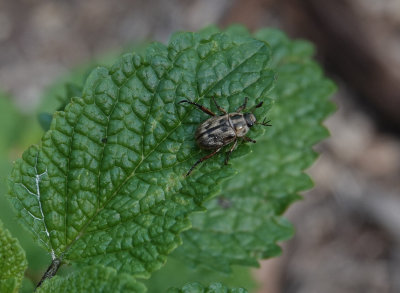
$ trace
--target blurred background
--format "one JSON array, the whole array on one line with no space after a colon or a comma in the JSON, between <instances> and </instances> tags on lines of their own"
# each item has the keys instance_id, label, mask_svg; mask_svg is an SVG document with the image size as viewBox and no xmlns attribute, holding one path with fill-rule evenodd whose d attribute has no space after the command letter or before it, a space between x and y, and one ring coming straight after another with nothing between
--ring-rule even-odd
<instances>
[{"instance_id":1,"label":"blurred background","mask_svg":"<svg viewBox=\"0 0 400 293\"><path fill-rule=\"evenodd\" d=\"M400 17L400 0L219 0L119 1L97 0L74 1L0 0L0 91L4 93L0 98L0 193L4 195L6 179L12 161L16 159L28 145L38 142L42 132L35 116L39 112L55 110L54 98L65 94L64 82L81 82L88 64L106 63L121 52L146 40L167 41L171 33L177 30L197 30L209 24L216 24L223 28L233 23L240 23L252 30L268 26L282 29L291 37L311 40L317 47L317 58L322 64L327 75L337 83L339 89L334 99L339 111L325 122L333 136L315 148L323 154L309 171L315 182L315 188L303 194L305 199L292 205L286 214L298 231L293 239L283 244L283 256L262 262L261 269L251 271L258 283L253 292L277 293L282 292L400 292ZM27 276L35 281L50 262L48 256L31 242L25 232L17 227L6 201L0 196L0 217L27 251L30 264ZM247 272L238 270L236 274L246 278ZM31 284L24 284L28 289Z\"/></svg>"}]
</instances>

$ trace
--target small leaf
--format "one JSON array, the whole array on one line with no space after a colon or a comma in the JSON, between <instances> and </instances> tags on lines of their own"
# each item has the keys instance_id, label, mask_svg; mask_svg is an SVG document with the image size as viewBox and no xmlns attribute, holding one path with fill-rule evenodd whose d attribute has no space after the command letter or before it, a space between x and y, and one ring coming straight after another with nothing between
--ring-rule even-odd
<instances>
[{"instance_id":1,"label":"small leaf","mask_svg":"<svg viewBox=\"0 0 400 293\"><path fill-rule=\"evenodd\" d=\"M235 288L231 289L220 283L213 283L208 286L205 286L199 283L195 282L191 283L189 283L185 285L180 289L176 288L172 288L167 291L167 293L247 293L247 290L246 290L242 288Z\"/></svg>"},{"instance_id":2,"label":"small leaf","mask_svg":"<svg viewBox=\"0 0 400 293\"><path fill-rule=\"evenodd\" d=\"M66 92L65 95L65 96L59 98L60 104L61 102L60 110L64 110L65 106L70 102L71 98L76 97L81 97L82 95L82 87L76 84L72 83L67 83L65 87Z\"/></svg>"},{"instance_id":3,"label":"small leaf","mask_svg":"<svg viewBox=\"0 0 400 293\"><path fill-rule=\"evenodd\" d=\"M8 230L4 228L3 224L0 220L0 291L5 293L10 292L17 292L21 284L24 273L27 267L27 263L25 253L21 247L17 239L13 238Z\"/></svg>"},{"instance_id":4,"label":"small leaf","mask_svg":"<svg viewBox=\"0 0 400 293\"><path fill-rule=\"evenodd\" d=\"M98 265L96 266L88 266L71 273L65 277L56 276L51 279L44 282L43 285L36 290L37 293L45 293L49 292L67 293L71 292L78 293L87 293L91 292L95 293L122 292L127 292L137 293L146 292L146 288L142 283L138 282L131 276L127 274L117 274L116 270L108 267Z\"/></svg>"},{"instance_id":5,"label":"small leaf","mask_svg":"<svg viewBox=\"0 0 400 293\"><path fill-rule=\"evenodd\" d=\"M110 69L99 67L91 73L86 82L81 98L73 98L63 112L56 112L50 129L42 139L42 146L31 146L16 163L10 178L10 196L21 220L32 232L34 236L52 255L65 261L107 265L138 277L146 277L165 263L167 255L181 243L180 232L191 227L188 217L191 212L203 209L202 203L219 191L219 181L234 174L232 167L221 167L224 159L223 153L201 165L188 179L183 176L196 161L207 153L195 147L194 136L195 128L208 117L191 106L178 105L179 100L188 99L210 106L210 98L215 96L223 107L231 111L241 105L245 96L250 96L250 106L256 101L268 101L267 95L274 81L274 74L268 66L270 58L270 48L263 42L250 37L236 36L219 33L180 33L173 36L168 46L157 43L151 44L143 54L125 54ZM249 152L248 148L240 147L243 154ZM259 112L266 112L267 106Z\"/></svg>"},{"instance_id":6,"label":"small leaf","mask_svg":"<svg viewBox=\"0 0 400 293\"><path fill-rule=\"evenodd\" d=\"M258 266L258 260L279 255L281 250L276 243L287 239L294 233L291 224L280 216L291 203L299 198L298 193L312 187L312 182L304 172L318 156L312 149L313 145L328 136L328 132L321 124L328 115L333 112L334 107L329 98L335 90L334 84L324 77L319 66L311 58L314 49L309 43L302 41L291 41L280 31L267 29L256 32L256 37L271 44L273 50L272 63L277 73L278 78L271 96L276 100L268 116L273 126L268 128L265 135L258 139L256 144L251 146L252 152L251 156L233 159L232 163L238 171L239 175L223 183L223 192L216 198L207 203L207 213L192 215L193 228L183 233L184 245L178 248L174 255L192 265L203 265L220 271L229 272L232 264ZM229 30L242 35L246 33L239 26Z\"/></svg>"},{"instance_id":7,"label":"small leaf","mask_svg":"<svg viewBox=\"0 0 400 293\"><path fill-rule=\"evenodd\" d=\"M50 127L52 120L52 114L43 112L38 115L38 120L41 127L44 131L48 131L50 128Z\"/></svg>"},{"instance_id":8,"label":"small leaf","mask_svg":"<svg viewBox=\"0 0 400 293\"><path fill-rule=\"evenodd\" d=\"M64 111L64 110L66 106L70 102L73 97L80 97L82 94L82 89L83 88L78 85L71 83L67 83L65 86L65 94L61 95L60 94L57 98L59 103L58 109L56 110L60 111ZM38 120L40 125L44 131L49 131L53 116L52 114L45 112L43 112L38 114Z\"/></svg>"}]
</instances>

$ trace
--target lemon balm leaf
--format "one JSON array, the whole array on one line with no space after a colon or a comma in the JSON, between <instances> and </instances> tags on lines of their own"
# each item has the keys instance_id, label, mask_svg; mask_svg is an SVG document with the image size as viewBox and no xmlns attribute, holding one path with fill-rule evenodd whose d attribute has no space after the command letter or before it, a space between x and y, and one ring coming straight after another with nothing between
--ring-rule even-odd
<instances>
[{"instance_id":1,"label":"lemon balm leaf","mask_svg":"<svg viewBox=\"0 0 400 293\"><path fill-rule=\"evenodd\" d=\"M54 113L49 131L44 134L40 145L30 147L15 164L10 178L9 194L20 221L26 226L33 236L51 255L54 263L72 262L92 265L101 264L132 275L146 278L165 263L167 255L182 242L180 233L190 227L189 215L195 211L205 210L202 203L220 191L220 181L234 175L233 167L223 165L224 155L219 155L197 168L189 178L183 175L205 153L195 146L194 133L197 126L208 117L190 106L177 105L184 98L212 108L211 97L215 97L223 107L232 111L242 103L245 96L250 97L249 105L264 100L266 105L258 113L265 116L270 102L268 95L276 76L269 66L271 49L267 44L250 36L233 35L212 31L208 33L176 33L167 45L153 43L141 54L132 53L124 55L110 68L98 67L89 76L83 88L81 97L73 97L64 110ZM249 149L242 145L239 149L241 155L248 153ZM255 137L263 132L254 132Z\"/></svg>"}]
</instances>

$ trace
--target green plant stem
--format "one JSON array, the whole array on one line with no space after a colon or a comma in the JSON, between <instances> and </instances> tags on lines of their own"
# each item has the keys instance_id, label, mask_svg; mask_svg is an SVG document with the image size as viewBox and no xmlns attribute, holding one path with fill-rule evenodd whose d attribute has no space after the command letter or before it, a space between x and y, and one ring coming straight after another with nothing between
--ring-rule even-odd
<instances>
[{"instance_id":1,"label":"green plant stem","mask_svg":"<svg viewBox=\"0 0 400 293\"><path fill-rule=\"evenodd\" d=\"M55 258L44 274L39 282L36 287L35 290L41 286L43 282L47 279L49 279L55 276L58 270L62 263L61 259L57 258Z\"/></svg>"}]
</instances>

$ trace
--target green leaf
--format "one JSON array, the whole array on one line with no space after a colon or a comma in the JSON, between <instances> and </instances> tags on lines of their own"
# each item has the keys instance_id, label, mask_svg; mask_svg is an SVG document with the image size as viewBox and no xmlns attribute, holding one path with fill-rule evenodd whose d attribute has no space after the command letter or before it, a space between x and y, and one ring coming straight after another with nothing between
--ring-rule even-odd
<instances>
[{"instance_id":1,"label":"green leaf","mask_svg":"<svg viewBox=\"0 0 400 293\"><path fill-rule=\"evenodd\" d=\"M137 293L146 292L146 288L142 283L138 282L131 276L127 274L117 274L116 270L111 268L98 265L94 266L88 266L71 273L65 277L56 276L51 279L44 282L42 286L37 289L36 293L56 292L61 293L65 292L66 293L72 292L77 293L87 293L91 292L95 293L106 292L128 292Z\"/></svg>"},{"instance_id":2,"label":"green leaf","mask_svg":"<svg viewBox=\"0 0 400 293\"><path fill-rule=\"evenodd\" d=\"M72 97L81 97L82 95L82 90L83 90L81 86L77 84L72 83L68 83L65 85L66 91L66 92L64 96L60 96L59 99L61 105L60 106L59 110L64 110L66 106L70 101Z\"/></svg>"},{"instance_id":3,"label":"green leaf","mask_svg":"<svg viewBox=\"0 0 400 293\"><path fill-rule=\"evenodd\" d=\"M304 172L318 156L312 149L313 145L329 135L321 123L335 109L329 98L335 90L334 84L324 77L320 67L312 60L313 48L307 41L292 41L279 31L266 29L255 33L256 37L269 43L273 48L272 63L278 77L274 90L270 95L275 102L268 116L273 126L267 129L266 135L257 140L256 144L251 147L252 151L251 156L232 160L233 165L238 171L239 175L232 179L224 182L221 195L206 204L208 213L192 215L193 228L183 234L184 245L178 248L174 255L194 266L201 264L220 271L229 272L232 264L258 266L258 260L279 255L281 251L277 243L291 237L294 228L281 215L291 203L299 198L298 193L312 187L312 182ZM230 33L247 34L240 26L229 29Z\"/></svg>"},{"instance_id":4,"label":"green leaf","mask_svg":"<svg viewBox=\"0 0 400 293\"><path fill-rule=\"evenodd\" d=\"M24 250L30 267L29 277L35 277L34 270L41 267L45 261L45 267L48 261L46 255L42 249L38 247L36 243L32 240L30 235L23 229L16 219L12 206L7 197L7 178L11 171L13 162L26 146L26 141L35 131L31 128L35 121L34 119L22 114L12 102L12 99L0 92L0 120L1 124L0 131L0 219L3 223L4 227L17 239ZM21 289L23 291L24 282Z\"/></svg>"},{"instance_id":5,"label":"green leaf","mask_svg":"<svg viewBox=\"0 0 400 293\"><path fill-rule=\"evenodd\" d=\"M0 130L0 155L4 156L9 149L18 138L19 134L18 128L21 124L21 115L13 104L10 98L4 94L0 90L0 121L1 125ZM0 169L3 165L1 163Z\"/></svg>"},{"instance_id":6,"label":"green leaf","mask_svg":"<svg viewBox=\"0 0 400 293\"><path fill-rule=\"evenodd\" d=\"M45 89L40 98L40 102L37 108L38 113L46 112L49 113L53 113L57 110L63 110L70 101L70 98L75 97L81 97L82 95L83 85L88 76L96 67L101 66L110 67L123 52L128 52L132 51L139 52L143 52L148 44L148 42L141 42L139 43L130 44L121 49L117 49L103 53L83 62L83 63L73 67L70 71L53 81L51 85Z\"/></svg>"},{"instance_id":7,"label":"green leaf","mask_svg":"<svg viewBox=\"0 0 400 293\"><path fill-rule=\"evenodd\" d=\"M81 97L82 95L82 87L78 85L71 83L67 83L65 86L65 94L64 94L57 96L58 101L59 105L57 110L60 111L64 111L65 108L70 102L73 97ZM50 128L52 120L52 114L45 112L43 112L38 114L38 120L40 125L44 131L48 131Z\"/></svg>"},{"instance_id":8,"label":"green leaf","mask_svg":"<svg viewBox=\"0 0 400 293\"><path fill-rule=\"evenodd\" d=\"M189 283L182 287L182 289L174 288L169 289L167 292L170 293L247 293L247 290L246 290L242 288L235 288L231 289L227 287L220 283L213 283L208 286L205 286L199 283L195 282L191 283Z\"/></svg>"},{"instance_id":9,"label":"green leaf","mask_svg":"<svg viewBox=\"0 0 400 293\"><path fill-rule=\"evenodd\" d=\"M18 138L19 129L18 128L22 123L21 115L20 115L11 101L7 96L0 91L0 153L0 196L5 193L6 189L4 189L5 184L5 179L4 174L8 174L10 167L10 149Z\"/></svg>"},{"instance_id":10,"label":"green leaf","mask_svg":"<svg viewBox=\"0 0 400 293\"><path fill-rule=\"evenodd\" d=\"M52 120L52 115L49 113L41 113L38 115L38 119L39 123L43 130L47 131L51 128L50 127Z\"/></svg>"},{"instance_id":11,"label":"green leaf","mask_svg":"<svg viewBox=\"0 0 400 293\"><path fill-rule=\"evenodd\" d=\"M9 98L0 91L0 120L1 124L0 131L0 214L2 219L0 221L0 292L17 292L22 280L27 264L25 253L21 247L17 239L14 238L5 226L10 227L10 223L14 223L10 212L7 200L3 196L6 192L5 184L7 175L11 168L11 148L19 137L19 128L22 124L22 118ZM5 224L1 221L4 220Z\"/></svg>"},{"instance_id":12,"label":"green leaf","mask_svg":"<svg viewBox=\"0 0 400 293\"><path fill-rule=\"evenodd\" d=\"M21 247L17 239L13 238L8 230L3 227L3 224L0 220L0 291L5 293L10 292L18 292L18 289L21 285L22 279L25 271L27 267L27 263L25 253Z\"/></svg>"},{"instance_id":13,"label":"green leaf","mask_svg":"<svg viewBox=\"0 0 400 293\"><path fill-rule=\"evenodd\" d=\"M54 115L50 130L42 137L42 146L31 146L16 163L10 178L10 196L20 219L31 231L33 235L52 255L65 261L106 265L139 277L146 277L165 263L167 255L181 243L180 232L190 227L188 216L191 212L202 210L202 203L220 190L219 182L235 173L231 167L221 165L225 157L222 153L198 167L188 179L183 176L194 162L206 153L195 147L194 136L195 128L208 117L192 107L176 104L184 98L210 106L210 97L215 96L223 107L231 111L241 105L245 96L250 96L250 105L261 100L268 101L267 96L274 80L274 74L267 65L270 59L270 48L263 42L249 37L229 35L221 33L180 33L173 36L168 46L157 43L151 44L142 55L126 54L109 69L100 67L93 71L87 79L81 98L73 98L63 112L58 112ZM241 154L247 153L250 149L240 145ZM259 112L260 117L266 112L266 107Z\"/></svg>"},{"instance_id":14,"label":"green leaf","mask_svg":"<svg viewBox=\"0 0 400 293\"><path fill-rule=\"evenodd\" d=\"M158 271L153 273L150 279L144 281L144 283L147 288L149 293L154 293L165 292L165 288L175 287L180 288L185 284L195 280L203 284L208 284L217 280L229 287L242 287L252 292L256 292L257 287L258 287L256 282L253 278L251 270L249 268L240 266L234 266L232 274L228 274L217 272L214 270L209 270L205 268L200 268L192 269L187 267L186 264L180 261L175 258L169 257L165 266Z\"/></svg>"}]
</instances>

